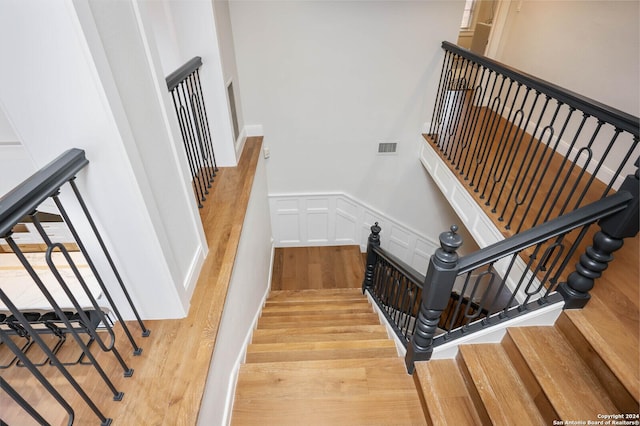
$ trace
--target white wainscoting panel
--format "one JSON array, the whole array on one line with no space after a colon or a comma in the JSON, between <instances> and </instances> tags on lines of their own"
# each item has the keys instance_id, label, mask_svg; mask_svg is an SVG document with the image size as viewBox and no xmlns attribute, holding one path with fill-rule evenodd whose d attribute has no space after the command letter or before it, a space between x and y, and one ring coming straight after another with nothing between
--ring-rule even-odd
<instances>
[{"instance_id":1,"label":"white wainscoting panel","mask_svg":"<svg viewBox=\"0 0 640 426\"><path fill-rule=\"evenodd\" d=\"M344 193L321 193L303 194L269 194L270 209L275 247L350 245L359 245L362 252L366 251L367 242L370 232L370 227L377 221L381 227L381 245L421 273L426 273L430 257L439 246L438 237L432 238L422 235L349 195Z\"/></svg>"}]
</instances>

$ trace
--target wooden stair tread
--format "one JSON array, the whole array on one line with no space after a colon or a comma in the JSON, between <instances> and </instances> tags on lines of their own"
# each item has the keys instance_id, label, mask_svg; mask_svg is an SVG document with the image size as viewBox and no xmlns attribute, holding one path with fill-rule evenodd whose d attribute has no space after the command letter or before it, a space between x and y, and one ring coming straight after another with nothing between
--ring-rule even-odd
<instances>
[{"instance_id":1,"label":"wooden stair tread","mask_svg":"<svg viewBox=\"0 0 640 426\"><path fill-rule=\"evenodd\" d=\"M370 363L374 359L356 359L349 363L344 360L303 361L296 363L295 368L291 368L290 363L254 363L242 365L239 372L236 398L298 398L303 395L307 398L366 395L383 395L399 392L414 392L413 382L408 374L401 359L395 358L379 358ZM263 389L269 389L266 395Z\"/></svg>"},{"instance_id":2,"label":"wooden stair tread","mask_svg":"<svg viewBox=\"0 0 640 426\"><path fill-rule=\"evenodd\" d=\"M426 424L412 380L403 369L403 361L396 358L364 359L329 361L313 361L297 362L291 369L291 363L249 364L241 367L232 420L232 424L301 424L302 419L304 424L337 425L394 424Z\"/></svg>"},{"instance_id":3,"label":"wooden stair tread","mask_svg":"<svg viewBox=\"0 0 640 426\"><path fill-rule=\"evenodd\" d=\"M346 314L338 316L334 315L314 315L305 317L301 316L277 317L261 317L258 322L258 328L291 328L300 324L305 327L326 326L371 325L380 325L379 317L373 313L357 313L355 314Z\"/></svg>"},{"instance_id":4,"label":"wooden stair tread","mask_svg":"<svg viewBox=\"0 0 640 426\"><path fill-rule=\"evenodd\" d=\"M250 344L247 350L246 363L259 362L272 362L279 361L284 362L306 360L351 359L355 358L390 357L397 356L397 351L394 343L390 340L381 339L350 342L346 341L312 342L280 343Z\"/></svg>"},{"instance_id":5,"label":"wooden stair tread","mask_svg":"<svg viewBox=\"0 0 640 426\"><path fill-rule=\"evenodd\" d=\"M334 316L338 315L354 313L373 313L372 306L368 304L358 306L358 305L347 306L349 305L331 307L329 306L323 309L315 309L308 310L297 307L296 308L280 310L263 310L262 317L292 317L296 316L301 317L309 317L323 315L330 315Z\"/></svg>"},{"instance_id":6,"label":"wooden stair tread","mask_svg":"<svg viewBox=\"0 0 640 426\"><path fill-rule=\"evenodd\" d=\"M410 391L385 395L378 398L369 395L361 396L347 396L307 399L302 396L298 399L238 399L235 404L231 421L231 425L272 425L276 426L293 425L343 425L347 426L358 425L426 425L417 395L414 389L413 398Z\"/></svg>"},{"instance_id":7,"label":"wooden stair tread","mask_svg":"<svg viewBox=\"0 0 640 426\"><path fill-rule=\"evenodd\" d=\"M592 372L572 346L555 327L537 327L523 327L508 329L507 334L511 338L526 364L535 377L540 387L560 419L597 419L598 414L619 412L616 406L612 401L606 391L594 376Z\"/></svg>"},{"instance_id":8,"label":"wooden stair tread","mask_svg":"<svg viewBox=\"0 0 640 426\"><path fill-rule=\"evenodd\" d=\"M310 301L333 300L343 298L363 298L362 290L355 288L341 288L337 289L316 289L294 290L272 290L266 302L291 301Z\"/></svg>"},{"instance_id":9,"label":"wooden stair tread","mask_svg":"<svg viewBox=\"0 0 640 426\"><path fill-rule=\"evenodd\" d=\"M295 335L318 334L330 334L353 333L373 333L386 332L386 328L382 325L378 323L373 325L339 326L298 327L293 327L286 329L256 329L253 333L253 343L260 343L255 339L269 338L274 336L283 335L291 336Z\"/></svg>"},{"instance_id":10,"label":"wooden stair tread","mask_svg":"<svg viewBox=\"0 0 640 426\"><path fill-rule=\"evenodd\" d=\"M313 328L302 329L308 331L305 333L287 333L287 330L293 330L297 331L297 329L274 329L283 332L276 334L261 334L254 333L252 343L282 343L305 342L330 341L355 341L375 339L383 339L388 338L388 334L384 328L380 329L377 326L375 331L363 331L359 332L347 331L343 331L336 333L321 332L315 333ZM345 330L345 327L317 327L323 329L341 328ZM256 330L259 331L272 331L273 329L268 330Z\"/></svg>"},{"instance_id":11,"label":"wooden stair tread","mask_svg":"<svg viewBox=\"0 0 640 426\"><path fill-rule=\"evenodd\" d=\"M638 362L638 355L639 339L637 333L625 332L618 315L610 310L608 306L597 298L592 298L586 308L581 310L565 310L564 312L571 321L606 364L634 398L640 402L640 366Z\"/></svg>"},{"instance_id":12,"label":"wooden stair tread","mask_svg":"<svg viewBox=\"0 0 640 426\"><path fill-rule=\"evenodd\" d=\"M526 388L503 348L498 344L479 344L475 345L463 345L459 347L459 366L468 383L473 383L470 392L480 416L484 418L482 410L486 410L486 415L493 424L504 424L533 425L548 424L552 419L544 419L540 414L535 403L528 393Z\"/></svg>"},{"instance_id":13,"label":"wooden stair tread","mask_svg":"<svg viewBox=\"0 0 640 426\"><path fill-rule=\"evenodd\" d=\"M461 373L455 361L451 359L444 359L416 363L413 376L422 399L425 413L434 425L464 425L475 426L483 423L474 405ZM487 418L484 423L489 423Z\"/></svg>"},{"instance_id":14,"label":"wooden stair tread","mask_svg":"<svg viewBox=\"0 0 640 426\"><path fill-rule=\"evenodd\" d=\"M357 300L336 301L329 304L323 301L310 303L289 303L267 304L264 307L262 311L262 315L287 314L299 312L309 312L338 311L361 310L366 310L372 313L372 308L367 299L362 297Z\"/></svg>"},{"instance_id":15,"label":"wooden stair tread","mask_svg":"<svg viewBox=\"0 0 640 426\"><path fill-rule=\"evenodd\" d=\"M296 342L290 343L251 343L247 349L247 353L283 351L303 351L310 350L341 349L368 347L374 348L389 347L395 348L394 342L389 339L374 339L365 341L351 342L347 341L343 342L337 341Z\"/></svg>"}]
</instances>

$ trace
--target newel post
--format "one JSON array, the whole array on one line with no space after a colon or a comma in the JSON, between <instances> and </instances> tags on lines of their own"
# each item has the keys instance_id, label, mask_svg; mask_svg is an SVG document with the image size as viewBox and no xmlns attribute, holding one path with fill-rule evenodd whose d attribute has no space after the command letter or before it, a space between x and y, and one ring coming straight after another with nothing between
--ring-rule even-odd
<instances>
[{"instance_id":1,"label":"newel post","mask_svg":"<svg viewBox=\"0 0 640 426\"><path fill-rule=\"evenodd\" d=\"M408 373L412 375L414 368L414 362L423 361L430 359L433 351L433 341L441 314L448 304L457 274L458 255L456 251L463 243L462 238L456 233L459 227L452 225L449 232L442 232L439 237L441 246L430 259L428 269L422 291L422 299L414 333L408 346L405 361Z\"/></svg>"},{"instance_id":2,"label":"newel post","mask_svg":"<svg viewBox=\"0 0 640 426\"><path fill-rule=\"evenodd\" d=\"M558 288L558 292L562 295L565 301L565 309L579 309L584 307L590 299L589 291L593 288L596 278L600 277L613 259L612 253L622 247L624 238L635 236L639 230L639 174L637 169L635 175L628 175L618 191L628 191L633 197L626 209L603 219L598 222L600 229L594 236L592 245L581 256L579 261L576 265L576 270L569 275L566 283L561 283ZM640 159L634 164L638 167Z\"/></svg>"},{"instance_id":3,"label":"newel post","mask_svg":"<svg viewBox=\"0 0 640 426\"><path fill-rule=\"evenodd\" d=\"M376 221L370 228L371 232L368 238L367 251L365 272L363 281L362 285L362 289L363 295L367 288L373 288L373 283L374 270L376 259L376 255L373 251L373 246L380 246L380 239L379 235L381 231L381 228Z\"/></svg>"}]
</instances>

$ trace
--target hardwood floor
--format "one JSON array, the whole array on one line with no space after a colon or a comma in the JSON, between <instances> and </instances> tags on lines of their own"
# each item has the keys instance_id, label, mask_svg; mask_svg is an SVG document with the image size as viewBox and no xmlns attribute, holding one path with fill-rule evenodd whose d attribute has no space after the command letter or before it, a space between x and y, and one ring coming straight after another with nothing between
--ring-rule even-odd
<instances>
[{"instance_id":1,"label":"hardwood floor","mask_svg":"<svg viewBox=\"0 0 640 426\"><path fill-rule=\"evenodd\" d=\"M333 246L329 247L303 247L275 248L272 283L272 290L324 289L341 288L361 288L364 268L363 262L359 248L355 246Z\"/></svg>"},{"instance_id":2,"label":"hardwood floor","mask_svg":"<svg viewBox=\"0 0 640 426\"><path fill-rule=\"evenodd\" d=\"M141 356L134 357L122 333L116 327L118 339L116 344L126 362L136 371L132 377L124 378L112 354L96 352L98 361L113 380L115 387L126 394L121 401L112 401L112 395L93 368L89 366L73 366L69 369L103 413L117 425L196 425L206 379L244 218L261 144L262 138L248 138L238 167L220 169L201 214L209 247L209 252L199 278L187 318L177 320L147 321L146 325L151 331L151 336L143 339L135 332L138 343L144 350ZM54 425L67 424L67 416L24 368L14 367L7 370L0 370L0 374ZM49 365L40 369L61 392L75 410L75 425L98 425L98 418L78 396L59 373ZM3 420L11 425L27 426L35 423L4 394L0 392L0 413ZM132 330L138 330L137 326L131 323Z\"/></svg>"}]
</instances>

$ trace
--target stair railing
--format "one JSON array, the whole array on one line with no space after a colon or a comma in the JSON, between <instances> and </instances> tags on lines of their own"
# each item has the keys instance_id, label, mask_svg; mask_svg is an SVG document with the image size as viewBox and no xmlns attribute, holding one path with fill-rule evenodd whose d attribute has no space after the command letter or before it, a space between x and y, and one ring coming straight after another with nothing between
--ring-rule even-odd
<instances>
[{"instance_id":1,"label":"stair railing","mask_svg":"<svg viewBox=\"0 0 640 426\"><path fill-rule=\"evenodd\" d=\"M198 207L202 207L218 169L216 162L208 120L199 74L199 70L202 65L201 57L194 57L172 73L166 77L167 86L171 94L179 124L192 179L192 184Z\"/></svg>"},{"instance_id":2,"label":"stair railing","mask_svg":"<svg viewBox=\"0 0 640 426\"><path fill-rule=\"evenodd\" d=\"M633 162L638 156L640 120L636 117L567 90L450 43L442 42L445 55L430 127L425 137L466 184L486 210L497 218L505 235L513 235L615 192L627 174L633 173Z\"/></svg>"},{"instance_id":3,"label":"stair railing","mask_svg":"<svg viewBox=\"0 0 640 426\"><path fill-rule=\"evenodd\" d=\"M95 369L112 394L115 401L120 401L125 394L118 390L89 347L94 342L102 351L112 353L127 378L134 372L125 362L116 346L116 338L109 314L115 315L132 346L134 355L140 355L143 349L138 346L111 295L86 248L59 195L61 187L70 185L76 203L94 234L88 238L95 238L111 270L111 280L117 283L136 318L144 338L150 333L143 323L75 182L76 175L89 163L83 150L71 149L61 155L0 199L0 241L4 240L26 272L26 282L21 282L19 291L30 290L34 296L41 296L47 306L30 307L16 299L15 288L8 288L8 283L0 282L0 345L8 348L16 358L1 368L9 368L16 360L18 365L26 367L68 414L68 425L74 422L74 410L57 389L37 368L47 363L56 368L95 414L103 426L111 423L66 366L70 364L86 364L85 359ZM14 237L15 226L26 220L31 224L44 244L44 258L51 276L45 278L43 268L32 265L32 255L24 251ZM71 234L71 241L61 241L41 222L38 208L47 200L52 200ZM44 415L31 406L10 383L1 379L0 387L38 423L43 424ZM71 336L82 352L80 358L72 362L63 362L57 354L67 336ZM99 290L92 290L89 282L91 278L80 272L77 257L71 256L70 248L79 249ZM36 364L29 358L29 349L35 345L47 356L44 363ZM49 347L43 338L45 334L54 335L58 340L54 347ZM25 342L21 347L16 344L15 336ZM105 333L98 333L98 325Z\"/></svg>"},{"instance_id":4,"label":"stair railing","mask_svg":"<svg viewBox=\"0 0 640 426\"><path fill-rule=\"evenodd\" d=\"M421 275L380 247L380 227L376 224L371 228L363 290L368 292L381 309L407 349L405 361L409 372L413 371L415 361L430 360L434 347L517 317L553 303L564 301L566 309L582 308L588 301L591 288L612 259L611 254L622 246L623 240L638 233L638 204L640 187L637 173L627 177L618 192L609 196L463 257L459 258L456 250L463 244L455 226L440 235L440 247L430 259L426 276ZM575 269L565 282L557 282L578 249L585 251ZM584 250L582 239L589 227L597 221L600 229L593 238L593 245ZM522 272L512 267L518 257L526 260L527 270ZM506 267L496 268L498 262L507 263ZM517 283L515 288L508 286L509 281ZM571 235L576 232L581 235L577 238Z\"/></svg>"}]
</instances>

